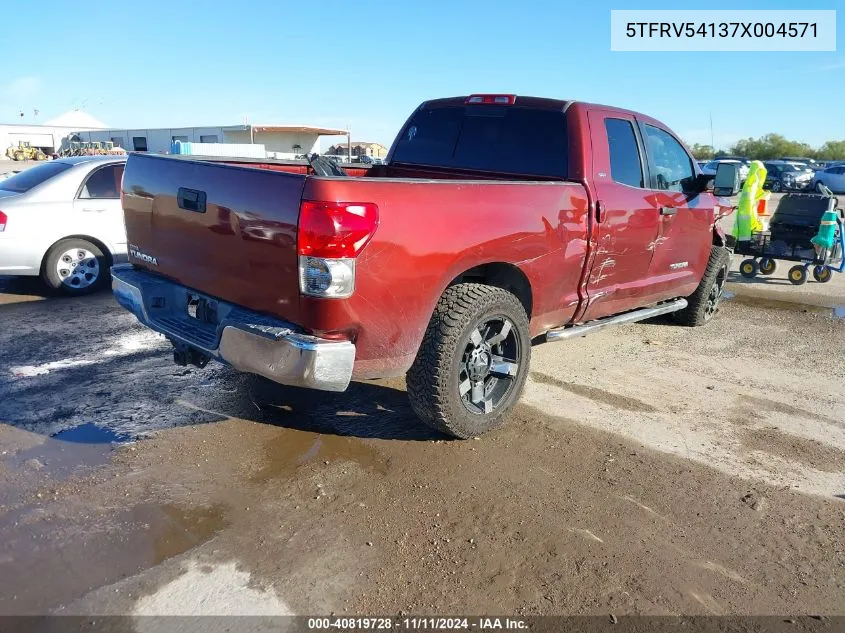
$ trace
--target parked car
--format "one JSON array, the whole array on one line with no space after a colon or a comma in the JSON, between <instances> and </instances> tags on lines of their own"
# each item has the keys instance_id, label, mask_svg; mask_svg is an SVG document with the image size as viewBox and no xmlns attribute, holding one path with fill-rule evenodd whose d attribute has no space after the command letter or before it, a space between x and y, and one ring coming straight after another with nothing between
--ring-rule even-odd
<instances>
[{"instance_id":1,"label":"parked car","mask_svg":"<svg viewBox=\"0 0 845 633\"><path fill-rule=\"evenodd\" d=\"M715 176L718 166L723 163L729 163L736 164L738 167L741 183L744 183L750 170L748 163L737 159L715 159L705 164L701 169L702 173L711 176Z\"/></svg>"},{"instance_id":2,"label":"parked car","mask_svg":"<svg viewBox=\"0 0 845 633\"><path fill-rule=\"evenodd\" d=\"M778 161L768 161L763 163L767 171L767 176L764 185L764 189L769 189L774 192L789 191L803 191L811 188L813 182L814 172L805 168L800 167L794 163Z\"/></svg>"},{"instance_id":3,"label":"parked car","mask_svg":"<svg viewBox=\"0 0 845 633\"><path fill-rule=\"evenodd\" d=\"M825 169L821 171L816 172L811 185L814 190L819 183L825 186L835 193L845 193L845 162Z\"/></svg>"},{"instance_id":4,"label":"parked car","mask_svg":"<svg viewBox=\"0 0 845 633\"><path fill-rule=\"evenodd\" d=\"M90 292L102 286L109 279L109 267L114 263L126 258L126 237L119 195L126 156L89 156L58 159L32 167L0 181L0 275L40 276L50 288L74 295Z\"/></svg>"},{"instance_id":5,"label":"parked car","mask_svg":"<svg viewBox=\"0 0 845 633\"><path fill-rule=\"evenodd\" d=\"M667 126L648 116L608 106L510 95L475 95L426 101L414 111L399 133L384 165L367 177L326 177L135 153L127 162L122 189L131 263L113 268L113 291L119 303L174 344L176 363L203 366L212 358L283 384L343 392L351 380L405 375L412 408L425 423L459 438L473 437L499 426L519 398L528 375L533 339L570 340L604 327L671 313L681 325L698 326L708 323L717 311L731 261L718 220L729 207L714 195L714 180L697 172L690 152ZM718 195L736 195L739 177L736 163L721 163L714 179ZM273 234L260 240L232 227L245 223Z\"/></svg>"},{"instance_id":6,"label":"parked car","mask_svg":"<svg viewBox=\"0 0 845 633\"><path fill-rule=\"evenodd\" d=\"M797 163L809 168L814 168L816 165L816 161L813 159L805 157L782 157L777 160L780 162L784 162Z\"/></svg>"}]
</instances>

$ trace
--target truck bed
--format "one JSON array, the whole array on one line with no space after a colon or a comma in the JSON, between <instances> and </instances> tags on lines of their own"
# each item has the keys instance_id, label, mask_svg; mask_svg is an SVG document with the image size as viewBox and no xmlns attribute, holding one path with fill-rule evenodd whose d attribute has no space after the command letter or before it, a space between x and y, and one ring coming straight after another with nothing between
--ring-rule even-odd
<instances>
[{"instance_id":1,"label":"truck bed","mask_svg":"<svg viewBox=\"0 0 845 633\"><path fill-rule=\"evenodd\" d=\"M451 280L473 267L493 263L519 268L530 284L553 278L561 292L539 295L532 309L531 330L537 334L569 320L576 311L587 246L589 202L584 187L576 182L458 179L455 173L428 173L426 178L390 177L387 169L375 167L364 177L321 177L288 172L287 166L260 163L249 166L133 153L127 162L122 191L131 264L203 293L299 325L315 335L347 339L357 343L356 376L402 374L410 366L437 299ZM297 226L302 199L377 203L381 220L372 240L358 257L355 293L347 299L328 299L304 296L298 290Z\"/></svg>"}]
</instances>

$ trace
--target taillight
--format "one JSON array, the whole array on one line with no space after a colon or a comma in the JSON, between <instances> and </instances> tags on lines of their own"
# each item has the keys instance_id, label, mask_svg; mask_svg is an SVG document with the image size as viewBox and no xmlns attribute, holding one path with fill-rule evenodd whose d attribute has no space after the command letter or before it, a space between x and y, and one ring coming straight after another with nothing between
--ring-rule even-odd
<instances>
[{"instance_id":1,"label":"taillight","mask_svg":"<svg viewBox=\"0 0 845 633\"><path fill-rule=\"evenodd\" d=\"M298 244L300 283L300 290L303 294L329 298L342 298L350 296L354 290L355 276L355 258L371 239L378 226L379 219L378 206L372 203L361 203L302 201L298 229Z\"/></svg>"},{"instance_id":2,"label":"taillight","mask_svg":"<svg viewBox=\"0 0 845 633\"><path fill-rule=\"evenodd\" d=\"M515 95L502 95L485 94L481 95L470 95L465 101L466 104L486 104L509 105L514 105L515 101Z\"/></svg>"},{"instance_id":3,"label":"taillight","mask_svg":"<svg viewBox=\"0 0 845 633\"><path fill-rule=\"evenodd\" d=\"M0 212L0 232L4 232L8 219L7 215L1 211Z\"/></svg>"}]
</instances>

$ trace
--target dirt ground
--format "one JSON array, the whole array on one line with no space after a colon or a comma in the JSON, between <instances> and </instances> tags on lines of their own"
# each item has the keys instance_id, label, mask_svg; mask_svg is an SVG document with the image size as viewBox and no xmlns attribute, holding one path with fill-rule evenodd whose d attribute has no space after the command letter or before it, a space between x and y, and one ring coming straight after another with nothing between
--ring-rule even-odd
<instances>
[{"instance_id":1,"label":"dirt ground","mask_svg":"<svg viewBox=\"0 0 845 633\"><path fill-rule=\"evenodd\" d=\"M452 441L420 426L409 409L402 380L355 384L344 395L292 390L215 365L201 370L173 366L166 342L137 325L106 293L82 299L42 298L37 284L14 280L3 282L0 323L0 614L480 614L845 615L845 323L831 309L843 302L842 278L797 289L782 285L783 270L771 279L729 284L732 296L708 327L687 330L663 320L631 325L573 341L535 346L529 385L509 425L478 440Z\"/></svg>"}]
</instances>

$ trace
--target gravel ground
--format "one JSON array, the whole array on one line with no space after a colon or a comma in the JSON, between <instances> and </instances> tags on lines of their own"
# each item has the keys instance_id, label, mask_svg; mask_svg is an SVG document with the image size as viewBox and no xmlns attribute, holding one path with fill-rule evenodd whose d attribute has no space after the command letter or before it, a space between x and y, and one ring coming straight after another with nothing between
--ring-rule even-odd
<instances>
[{"instance_id":1,"label":"gravel ground","mask_svg":"<svg viewBox=\"0 0 845 633\"><path fill-rule=\"evenodd\" d=\"M734 296L709 326L692 330L662 320L632 325L569 342L536 346L527 391L508 426L476 441L451 441L419 425L410 412L402 380L355 384L343 395L288 389L214 365L201 370L173 366L167 344L136 324L106 293L80 299L44 298L37 283L7 279L0 300L0 614L218 613L465 614L843 614L845 602L845 353L845 320L833 318L831 307L842 297L838 279L825 286L809 284L825 301L813 301L770 282L730 284Z\"/></svg>"}]
</instances>

